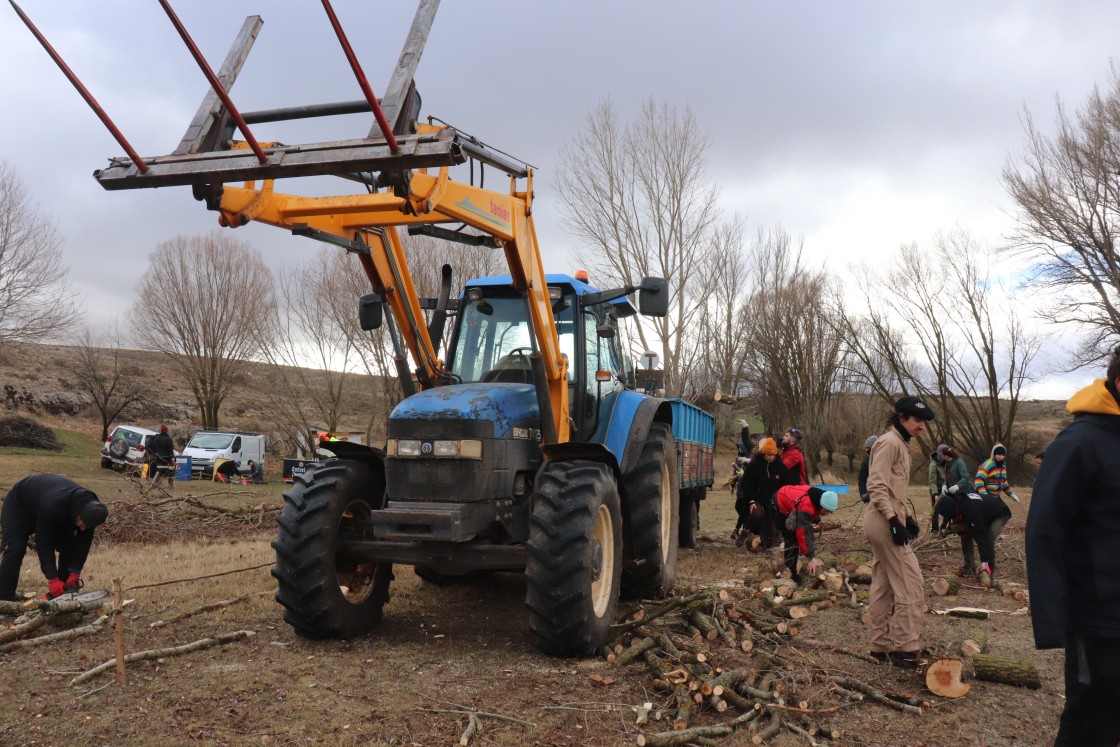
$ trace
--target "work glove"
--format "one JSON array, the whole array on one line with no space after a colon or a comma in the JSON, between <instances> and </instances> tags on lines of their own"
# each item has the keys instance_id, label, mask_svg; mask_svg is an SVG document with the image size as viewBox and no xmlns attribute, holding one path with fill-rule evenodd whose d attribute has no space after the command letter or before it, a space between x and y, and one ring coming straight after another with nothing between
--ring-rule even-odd
<instances>
[{"instance_id":1,"label":"work glove","mask_svg":"<svg viewBox=\"0 0 1120 747\"><path fill-rule=\"evenodd\" d=\"M949 487L948 487L946 491L948 495L956 495L960 490L960 486L955 484Z\"/></svg>"},{"instance_id":2,"label":"work glove","mask_svg":"<svg viewBox=\"0 0 1120 747\"><path fill-rule=\"evenodd\" d=\"M945 496L948 492L948 488L947 484L942 484L940 492L940 496Z\"/></svg>"},{"instance_id":3,"label":"work glove","mask_svg":"<svg viewBox=\"0 0 1120 747\"><path fill-rule=\"evenodd\" d=\"M83 584L78 573L70 572L64 583L64 588L66 592L75 592L82 588Z\"/></svg>"},{"instance_id":4,"label":"work glove","mask_svg":"<svg viewBox=\"0 0 1120 747\"><path fill-rule=\"evenodd\" d=\"M861 493L861 500L865 503L869 503L870 499L870 497L868 493Z\"/></svg>"},{"instance_id":5,"label":"work glove","mask_svg":"<svg viewBox=\"0 0 1120 747\"><path fill-rule=\"evenodd\" d=\"M809 574L815 574L820 567L822 563L819 558L810 558L806 568Z\"/></svg>"},{"instance_id":6,"label":"work glove","mask_svg":"<svg viewBox=\"0 0 1120 747\"><path fill-rule=\"evenodd\" d=\"M1020 501L1020 500L1016 493L1012 492L1009 495L1012 500L1017 503L1021 502Z\"/></svg>"},{"instance_id":7,"label":"work glove","mask_svg":"<svg viewBox=\"0 0 1120 747\"><path fill-rule=\"evenodd\" d=\"M917 539L920 533L920 527L913 517L908 516L906 519L905 526L910 540L914 540Z\"/></svg>"},{"instance_id":8,"label":"work glove","mask_svg":"<svg viewBox=\"0 0 1120 747\"><path fill-rule=\"evenodd\" d=\"M889 519L891 538L895 545L902 546L908 544L910 540L908 533L906 529L896 516Z\"/></svg>"},{"instance_id":9,"label":"work glove","mask_svg":"<svg viewBox=\"0 0 1120 747\"><path fill-rule=\"evenodd\" d=\"M59 577L54 579L49 579L48 582L49 591L45 598L48 600L61 596L65 593L65 588L64 583Z\"/></svg>"}]
</instances>

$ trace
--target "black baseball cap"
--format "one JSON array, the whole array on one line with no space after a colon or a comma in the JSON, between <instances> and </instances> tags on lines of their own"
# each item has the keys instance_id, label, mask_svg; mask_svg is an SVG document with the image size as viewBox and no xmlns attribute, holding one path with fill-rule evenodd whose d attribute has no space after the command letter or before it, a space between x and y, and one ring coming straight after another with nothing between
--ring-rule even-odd
<instances>
[{"instance_id":1,"label":"black baseball cap","mask_svg":"<svg viewBox=\"0 0 1120 747\"><path fill-rule=\"evenodd\" d=\"M917 417L926 421L932 421L935 417L934 413L931 408L918 398L914 396L906 396L898 399L894 406L895 411L901 414Z\"/></svg>"}]
</instances>

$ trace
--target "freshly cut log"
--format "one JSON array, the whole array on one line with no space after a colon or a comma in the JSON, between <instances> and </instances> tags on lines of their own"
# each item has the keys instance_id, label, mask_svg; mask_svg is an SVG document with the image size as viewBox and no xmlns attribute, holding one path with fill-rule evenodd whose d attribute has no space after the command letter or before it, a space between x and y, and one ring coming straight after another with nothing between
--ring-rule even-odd
<instances>
[{"instance_id":1,"label":"freshly cut log","mask_svg":"<svg viewBox=\"0 0 1120 747\"><path fill-rule=\"evenodd\" d=\"M942 577L934 580L932 586L934 592L940 596L955 595L960 591L961 585L960 580L955 577Z\"/></svg>"},{"instance_id":2,"label":"freshly cut log","mask_svg":"<svg viewBox=\"0 0 1120 747\"><path fill-rule=\"evenodd\" d=\"M791 619L801 619L810 616L810 610L803 606L795 605L788 608L786 612Z\"/></svg>"},{"instance_id":3,"label":"freshly cut log","mask_svg":"<svg viewBox=\"0 0 1120 747\"><path fill-rule=\"evenodd\" d=\"M942 697L954 699L967 695L971 689L971 685L962 681L963 666L960 659L940 659L931 663L926 672L926 686L931 692Z\"/></svg>"},{"instance_id":4,"label":"freshly cut log","mask_svg":"<svg viewBox=\"0 0 1120 747\"><path fill-rule=\"evenodd\" d=\"M1007 657L1003 657L984 654L975 655L972 661L976 679L1003 684L1015 685L1032 689L1038 689L1042 686L1040 676L1036 667L1028 662Z\"/></svg>"}]
</instances>

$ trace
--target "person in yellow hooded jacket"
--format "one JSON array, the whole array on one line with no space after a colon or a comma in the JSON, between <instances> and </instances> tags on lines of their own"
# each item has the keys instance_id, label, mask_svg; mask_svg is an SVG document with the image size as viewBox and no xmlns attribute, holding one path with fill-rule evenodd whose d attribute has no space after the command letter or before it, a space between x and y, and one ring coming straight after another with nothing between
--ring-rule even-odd
<instances>
[{"instance_id":1,"label":"person in yellow hooded jacket","mask_svg":"<svg viewBox=\"0 0 1120 747\"><path fill-rule=\"evenodd\" d=\"M1120 719L1115 718L1115 704L1120 701L1120 553L1115 552L1120 536L1120 346L1112 355L1105 376L1073 395L1066 407L1075 417L1046 449L1046 458L1035 483L1026 526L1026 558L1035 646L1040 649L1065 648L1065 704L1054 745L1120 745Z\"/></svg>"}]
</instances>

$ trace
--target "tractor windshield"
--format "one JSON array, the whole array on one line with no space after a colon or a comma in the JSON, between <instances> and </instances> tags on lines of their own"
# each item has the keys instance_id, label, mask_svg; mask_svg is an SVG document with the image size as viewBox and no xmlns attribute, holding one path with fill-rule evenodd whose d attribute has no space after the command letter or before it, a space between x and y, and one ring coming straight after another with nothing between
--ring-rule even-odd
<instances>
[{"instance_id":1,"label":"tractor windshield","mask_svg":"<svg viewBox=\"0 0 1120 747\"><path fill-rule=\"evenodd\" d=\"M476 300L463 299L459 319L459 326L450 356L451 370L463 382L497 382L532 383L529 355L532 351L530 321L524 299L510 295L488 295ZM559 334L559 348L569 361L575 361L575 327L573 307L569 296L555 303L554 314Z\"/></svg>"}]
</instances>

